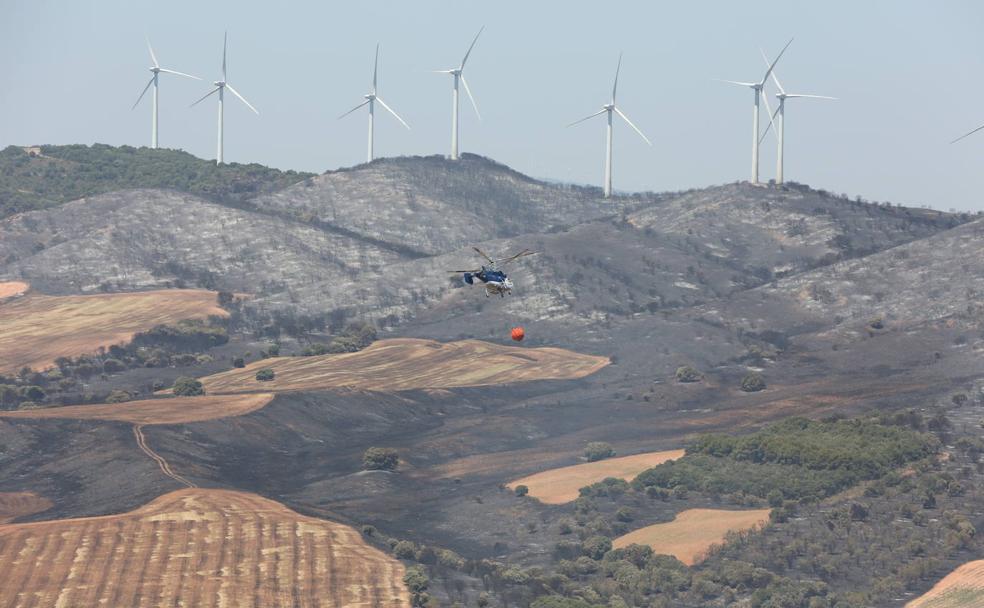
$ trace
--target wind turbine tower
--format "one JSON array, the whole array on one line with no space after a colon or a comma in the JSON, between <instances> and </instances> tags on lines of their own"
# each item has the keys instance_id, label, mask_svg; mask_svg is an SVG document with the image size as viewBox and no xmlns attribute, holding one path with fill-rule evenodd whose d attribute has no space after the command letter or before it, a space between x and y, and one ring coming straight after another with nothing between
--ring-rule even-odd
<instances>
[{"instance_id":1,"label":"wind turbine tower","mask_svg":"<svg viewBox=\"0 0 984 608\"><path fill-rule=\"evenodd\" d=\"M463 71L469 56L484 28L484 25L476 35L463 58L458 68L443 70L436 70L435 73L444 73L451 74L453 78L452 101L452 122L451 145L451 160L459 160L458 130L459 132L459 82L464 85L465 90L479 119L481 119L477 104L463 75Z\"/></svg>"},{"instance_id":2,"label":"wind turbine tower","mask_svg":"<svg viewBox=\"0 0 984 608\"><path fill-rule=\"evenodd\" d=\"M164 73L173 74L197 80L201 80L201 78L180 72L160 67L157 59L148 38L147 43L148 49L154 65L149 69L153 73L151 78L134 104L131 110L136 108L149 88L153 85L152 104L152 120L151 149L158 149L158 119L159 97L159 77L160 73Z\"/></svg>"},{"instance_id":3,"label":"wind turbine tower","mask_svg":"<svg viewBox=\"0 0 984 608\"><path fill-rule=\"evenodd\" d=\"M192 107L199 103L210 96L218 92L218 123L217 152L216 163L221 165L224 161L224 95L225 89L228 89L232 94L238 98L251 110L258 115L259 113L248 101L227 82L226 64L227 36L227 32L224 36L223 48L222 71L222 80L213 83L214 88L200 99L191 104Z\"/></svg>"},{"instance_id":4,"label":"wind turbine tower","mask_svg":"<svg viewBox=\"0 0 984 608\"><path fill-rule=\"evenodd\" d=\"M569 127L575 125L602 114L607 114L606 147L604 194L605 198L612 197L613 149L613 114L617 114L652 147L652 142L644 135L616 105L616 94L622 56L620 53L617 66L610 103L603 106L601 110L567 125Z\"/></svg>"},{"instance_id":5,"label":"wind turbine tower","mask_svg":"<svg viewBox=\"0 0 984 608\"><path fill-rule=\"evenodd\" d=\"M368 149L367 162L371 162L374 157L374 108L376 101L409 130L410 126L377 95L377 79L378 65L379 45L377 44L376 49L371 89L369 94L364 95L365 101L340 116L339 119L343 118L368 104L369 121L368 144Z\"/></svg>"}]
</instances>

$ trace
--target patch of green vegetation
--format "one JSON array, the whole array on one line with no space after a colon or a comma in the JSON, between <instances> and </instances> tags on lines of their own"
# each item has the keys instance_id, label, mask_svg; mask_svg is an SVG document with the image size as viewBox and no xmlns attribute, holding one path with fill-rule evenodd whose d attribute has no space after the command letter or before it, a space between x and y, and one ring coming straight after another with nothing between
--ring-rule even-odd
<instances>
[{"instance_id":1,"label":"patch of green vegetation","mask_svg":"<svg viewBox=\"0 0 984 608\"><path fill-rule=\"evenodd\" d=\"M32 157L20 147L10 146L0 152L0 218L21 212L49 207L80 198L128 188L166 188L198 195L215 201L231 203L244 201L257 195L279 190L308 178L314 174L278 170L255 164L244 165L235 163L219 165L178 150L140 148L96 144L92 145L41 146L41 156Z\"/></svg>"},{"instance_id":2,"label":"patch of green vegetation","mask_svg":"<svg viewBox=\"0 0 984 608\"><path fill-rule=\"evenodd\" d=\"M651 487L670 489L680 487L717 496L739 492L765 499L779 491L784 498L810 502L832 495L863 480L876 479L903 465L934 453L940 446L935 437L902 427L882 425L872 420L815 421L793 417L746 436L710 435L700 437L683 458L665 463L643 472L632 481L636 490Z\"/></svg>"}]
</instances>

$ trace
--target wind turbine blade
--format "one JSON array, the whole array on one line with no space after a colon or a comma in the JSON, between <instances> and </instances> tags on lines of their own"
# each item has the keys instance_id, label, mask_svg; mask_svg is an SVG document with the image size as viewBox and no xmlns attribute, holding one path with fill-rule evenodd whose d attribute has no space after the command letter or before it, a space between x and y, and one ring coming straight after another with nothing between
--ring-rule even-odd
<instances>
[{"instance_id":1,"label":"wind turbine blade","mask_svg":"<svg viewBox=\"0 0 984 608\"><path fill-rule=\"evenodd\" d=\"M812 98L817 99L835 100L839 99L835 97L807 94L789 94L785 96L788 98Z\"/></svg>"},{"instance_id":2,"label":"wind turbine blade","mask_svg":"<svg viewBox=\"0 0 984 608\"><path fill-rule=\"evenodd\" d=\"M239 93L230 85L227 83L225 86L237 97L253 111L254 113L259 114L258 110L254 107Z\"/></svg>"},{"instance_id":3,"label":"wind turbine blade","mask_svg":"<svg viewBox=\"0 0 984 608\"><path fill-rule=\"evenodd\" d=\"M131 110L136 108L136 107L142 99L142 98L153 83L155 79L152 77L147 84L140 95L137 100L132 107Z\"/></svg>"},{"instance_id":4,"label":"wind turbine blade","mask_svg":"<svg viewBox=\"0 0 984 608\"><path fill-rule=\"evenodd\" d=\"M159 64L150 42L149 37L147 38L146 39L147 45L155 67L159 67Z\"/></svg>"},{"instance_id":5,"label":"wind turbine blade","mask_svg":"<svg viewBox=\"0 0 984 608\"><path fill-rule=\"evenodd\" d=\"M957 142L979 131L984 130L984 125L981 126L965 134L950 142L952 144Z\"/></svg>"},{"instance_id":6,"label":"wind turbine blade","mask_svg":"<svg viewBox=\"0 0 984 608\"><path fill-rule=\"evenodd\" d=\"M769 118L769 124L766 129L771 128L774 133L778 141L778 131L774 123L773 119L774 115L771 108L768 98L769 96L763 92L762 99L764 100ZM778 107L776 111L778 113ZM764 138L764 132L762 137Z\"/></svg>"},{"instance_id":7,"label":"wind turbine blade","mask_svg":"<svg viewBox=\"0 0 984 608\"><path fill-rule=\"evenodd\" d=\"M338 119L344 118L346 116L365 106L369 103L369 100L366 100L355 107L339 116Z\"/></svg>"},{"instance_id":8,"label":"wind turbine blade","mask_svg":"<svg viewBox=\"0 0 984 608\"><path fill-rule=\"evenodd\" d=\"M434 70L431 72L436 73L440 73L451 74L456 70L450 69L448 70Z\"/></svg>"},{"instance_id":9,"label":"wind turbine blade","mask_svg":"<svg viewBox=\"0 0 984 608\"><path fill-rule=\"evenodd\" d=\"M381 104L383 108L390 112L393 116L409 130L410 130L410 126L392 109L380 98L376 96L375 100Z\"/></svg>"},{"instance_id":10,"label":"wind turbine blade","mask_svg":"<svg viewBox=\"0 0 984 608\"><path fill-rule=\"evenodd\" d=\"M767 81L775 66L792 42L794 38L791 38L786 44L781 51L774 61L770 64L767 71L759 84L760 86L764 86L765 82Z\"/></svg>"},{"instance_id":11,"label":"wind turbine blade","mask_svg":"<svg viewBox=\"0 0 984 608\"><path fill-rule=\"evenodd\" d=\"M763 131L762 135L759 140L759 144L764 140L767 134L772 128L774 125L774 119L778 114L778 107L776 111L770 117L770 124L767 125L765 131ZM776 135L777 140L778 138L778 133L774 130L773 131Z\"/></svg>"},{"instance_id":12,"label":"wind turbine blade","mask_svg":"<svg viewBox=\"0 0 984 608\"><path fill-rule=\"evenodd\" d=\"M372 93L375 94L377 89L377 79L378 63L379 47L379 43L377 43L375 55L373 74L372 85Z\"/></svg>"},{"instance_id":13,"label":"wind turbine blade","mask_svg":"<svg viewBox=\"0 0 984 608\"><path fill-rule=\"evenodd\" d=\"M573 126L594 117L604 113L608 110L603 108L602 110L587 116L583 118L573 122L567 125L567 127Z\"/></svg>"},{"instance_id":14,"label":"wind turbine blade","mask_svg":"<svg viewBox=\"0 0 984 608\"><path fill-rule=\"evenodd\" d=\"M785 91L780 82L774 69L771 73L771 77L779 90L782 94L785 94ZM760 48L760 52L767 67L771 65L771 63L768 59L766 54L763 49Z\"/></svg>"},{"instance_id":15,"label":"wind turbine blade","mask_svg":"<svg viewBox=\"0 0 984 608\"><path fill-rule=\"evenodd\" d=\"M635 126L630 120L619 108L615 107L614 111L631 127L651 146L653 145L651 141L644 135L642 131Z\"/></svg>"},{"instance_id":16,"label":"wind turbine blade","mask_svg":"<svg viewBox=\"0 0 984 608\"><path fill-rule=\"evenodd\" d=\"M467 94L479 119L482 120L476 101L471 92L467 82L462 73L461 80Z\"/></svg>"},{"instance_id":17,"label":"wind turbine blade","mask_svg":"<svg viewBox=\"0 0 984 608\"><path fill-rule=\"evenodd\" d=\"M199 99L189 106L189 107L193 107L202 101L218 91L221 87L216 86L215 88L214 88L208 93Z\"/></svg>"},{"instance_id":18,"label":"wind turbine blade","mask_svg":"<svg viewBox=\"0 0 984 608\"><path fill-rule=\"evenodd\" d=\"M620 66L622 58L622 53L620 53L617 65L616 74L614 80L612 94L612 104L616 103L615 102L617 86L618 78L620 70Z\"/></svg>"},{"instance_id":19,"label":"wind turbine blade","mask_svg":"<svg viewBox=\"0 0 984 608\"><path fill-rule=\"evenodd\" d=\"M227 30L224 34L223 51L222 67L222 71L223 81L227 80L226 69L227 34Z\"/></svg>"},{"instance_id":20,"label":"wind turbine blade","mask_svg":"<svg viewBox=\"0 0 984 608\"><path fill-rule=\"evenodd\" d=\"M753 87L758 83L737 81L720 79L712 79L719 82L734 84L740 86Z\"/></svg>"},{"instance_id":21,"label":"wind turbine blade","mask_svg":"<svg viewBox=\"0 0 984 608\"><path fill-rule=\"evenodd\" d=\"M168 69L160 68L159 69L160 72L168 73L186 77L191 78L197 80L202 80L201 78L188 74Z\"/></svg>"},{"instance_id":22,"label":"wind turbine blade","mask_svg":"<svg viewBox=\"0 0 984 608\"><path fill-rule=\"evenodd\" d=\"M478 32L475 37L464 56L459 68L459 70L463 70L471 52L475 45L485 26L483 25Z\"/></svg>"}]
</instances>

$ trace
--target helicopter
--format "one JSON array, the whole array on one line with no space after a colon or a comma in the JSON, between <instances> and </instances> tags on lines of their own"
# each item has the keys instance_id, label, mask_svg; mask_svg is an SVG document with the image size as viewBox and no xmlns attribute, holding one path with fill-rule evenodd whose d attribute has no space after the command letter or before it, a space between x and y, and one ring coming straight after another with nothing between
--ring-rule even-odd
<instances>
[{"instance_id":1,"label":"helicopter","mask_svg":"<svg viewBox=\"0 0 984 608\"><path fill-rule=\"evenodd\" d=\"M497 294L502 298L507 294L511 294L513 286L512 282L503 271L497 269L498 264L504 265L521 257L533 255L537 252L526 249L508 258L494 259L477 247L472 246L474 250L488 262L488 266L482 265L480 269L464 270L453 270L448 272L456 274L461 273L465 284L473 285L476 278L484 284L486 297Z\"/></svg>"}]
</instances>

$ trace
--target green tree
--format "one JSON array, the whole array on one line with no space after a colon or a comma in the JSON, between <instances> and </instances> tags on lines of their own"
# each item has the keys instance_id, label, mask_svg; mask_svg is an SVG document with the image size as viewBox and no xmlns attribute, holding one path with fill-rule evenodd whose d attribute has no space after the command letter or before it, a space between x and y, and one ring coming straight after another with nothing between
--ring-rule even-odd
<instances>
[{"instance_id":1,"label":"green tree","mask_svg":"<svg viewBox=\"0 0 984 608\"><path fill-rule=\"evenodd\" d=\"M363 467L367 470L382 470L391 471L396 469L399 463L399 457L397 451L391 448L371 447L364 452L363 459Z\"/></svg>"},{"instance_id":2,"label":"green tree","mask_svg":"<svg viewBox=\"0 0 984 608\"><path fill-rule=\"evenodd\" d=\"M185 377L178 377L175 381L172 387L173 393L177 396L196 396L205 394L205 390L201 382L195 378Z\"/></svg>"},{"instance_id":3,"label":"green tree","mask_svg":"<svg viewBox=\"0 0 984 608\"><path fill-rule=\"evenodd\" d=\"M514 491L516 496L520 497L524 497L528 494L529 490L528 486L520 484L515 487Z\"/></svg>"},{"instance_id":4,"label":"green tree","mask_svg":"<svg viewBox=\"0 0 984 608\"><path fill-rule=\"evenodd\" d=\"M747 375L742 379L740 387L743 392L757 392L765 389L767 385L762 375L754 372Z\"/></svg>"},{"instance_id":5,"label":"green tree","mask_svg":"<svg viewBox=\"0 0 984 608\"><path fill-rule=\"evenodd\" d=\"M264 382L271 381L275 379L275 370L268 368L264 368L257 371L255 375L255 380Z\"/></svg>"},{"instance_id":6,"label":"green tree","mask_svg":"<svg viewBox=\"0 0 984 608\"><path fill-rule=\"evenodd\" d=\"M675 373L675 377L678 382L685 383L691 383L698 382L703 379L703 374L693 367L688 365L678 367Z\"/></svg>"},{"instance_id":7,"label":"green tree","mask_svg":"<svg viewBox=\"0 0 984 608\"><path fill-rule=\"evenodd\" d=\"M612 446L605 442L589 442L584 451L584 456L589 462L593 462L614 456L615 452Z\"/></svg>"}]
</instances>

